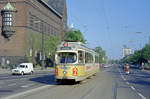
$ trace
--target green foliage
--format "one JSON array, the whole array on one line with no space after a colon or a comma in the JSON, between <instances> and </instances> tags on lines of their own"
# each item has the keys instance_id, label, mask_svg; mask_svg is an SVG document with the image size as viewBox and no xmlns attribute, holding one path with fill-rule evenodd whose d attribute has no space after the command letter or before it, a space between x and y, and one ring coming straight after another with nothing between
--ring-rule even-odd
<instances>
[{"instance_id":1,"label":"green foliage","mask_svg":"<svg viewBox=\"0 0 150 99\"><path fill-rule=\"evenodd\" d=\"M26 57L29 62L32 62L36 60L32 60L34 59L30 56L30 49L32 49L33 57L35 53L35 49L38 53L41 49L41 42L42 34L38 33L28 33L26 36L26 41L25 42L26 46L25 47L25 51Z\"/></svg>"},{"instance_id":2,"label":"green foliage","mask_svg":"<svg viewBox=\"0 0 150 99\"><path fill-rule=\"evenodd\" d=\"M131 55L124 58L122 61L124 63L138 64L141 64L143 62L147 63L150 59L150 45L145 45L145 46L142 50L138 50L134 52L135 53Z\"/></svg>"},{"instance_id":3,"label":"green foliage","mask_svg":"<svg viewBox=\"0 0 150 99\"><path fill-rule=\"evenodd\" d=\"M50 58L54 60L54 59L56 48L60 43L61 42L60 38L53 36L47 36L45 39L44 46L45 54L47 58Z\"/></svg>"},{"instance_id":4,"label":"green foliage","mask_svg":"<svg viewBox=\"0 0 150 99\"><path fill-rule=\"evenodd\" d=\"M41 33L37 33L32 31L26 35L26 39L25 44L26 44L25 49L25 54L28 61L28 62L32 62L34 64L40 64L40 57L36 55L38 54L36 53L40 53L42 49L42 35ZM54 36L50 36L46 35L44 37L44 51L46 59L49 59L54 60L55 51L57 46L60 42L60 38ZM30 51L32 48L32 56L30 56Z\"/></svg>"},{"instance_id":5,"label":"green foliage","mask_svg":"<svg viewBox=\"0 0 150 99\"><path fill-rule=\"evenodd\" d=\"M150 45L147 44L142 50L143 53L142 54L144 59L149 60L150 60Z\"/></svg>"},{"instance_id":6,"label":"green foliage","mask_svg":"<svg viewBox=\"0 0 150 99\"><path fill-rule=\"evenodd\" d=\"M100 47L97 47L93 50L99 54L99 62L101 63L105 63L106 61L105 56L106 58L106 54L104 50Z\"/></svg>"},{"instance_id":7,"label":"green foliage","mask_svg":"<svg viewBox=\"0 0 150 99\"><path fill-rule=\"evenodd\" d=\"M79 31L81 30L72 30L68 32L67 32L65 40L67 41L71 41L75 42L73 41L77 42L81 42L86 43L86 41L83 36L81 32Z\"/></svg>"}]
</instances>

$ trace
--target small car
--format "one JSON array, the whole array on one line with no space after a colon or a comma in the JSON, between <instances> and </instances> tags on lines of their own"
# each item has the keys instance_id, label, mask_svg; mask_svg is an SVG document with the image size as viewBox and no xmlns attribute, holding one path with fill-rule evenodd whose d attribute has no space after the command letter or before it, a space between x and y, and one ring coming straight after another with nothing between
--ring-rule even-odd
<instances>
[{"instance_id":1,"label":"small car","mask_svg":"<svg viewBox=\"0 0 150 99\"><path fill-rule=\"evenodd\" d=\"M33 68L33 64L31 63L22 63L19 65L14 69L12 69L12 73L13 75L16 74L22 74L20 75L29 74L33 74L34 70Z\"/></svg>"}]
</instances>

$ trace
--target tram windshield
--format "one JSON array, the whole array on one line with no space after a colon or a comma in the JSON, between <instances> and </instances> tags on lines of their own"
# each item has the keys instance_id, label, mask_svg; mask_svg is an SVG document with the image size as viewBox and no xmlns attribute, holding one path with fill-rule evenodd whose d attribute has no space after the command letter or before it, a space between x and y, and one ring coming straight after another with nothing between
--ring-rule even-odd
<instances>
[{"instance_id":1,"label":"tram windshield","mask_svg":"<svg viewBox=\"0 0 150 99\"><path fill-rule=\"evenodd\" d=\"M72 52L60 52L59 54L58 52L57 63L75 63L77 59L77 54Z\"/></svg>"}]
</instances>

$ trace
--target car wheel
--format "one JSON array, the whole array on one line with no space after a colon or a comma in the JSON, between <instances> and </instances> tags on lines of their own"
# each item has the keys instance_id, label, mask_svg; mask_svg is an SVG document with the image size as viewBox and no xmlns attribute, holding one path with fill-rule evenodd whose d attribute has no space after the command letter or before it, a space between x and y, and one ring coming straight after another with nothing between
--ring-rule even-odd
<instances>
[{"instance_id":1,"label":"car wheel","mask_svg":"<svg viewBox=\"0 0 150 99\"><path fill-rule=\"evenodd\" d=\"M21 75L24 75L24 72L22 70Z\"/></svg>"},{"instance_id":2,"label":"car wheel","mask_svg":"<svg viewBox=\"0 0 150 99\"><path fill-rule=\"evenodd\" d=\"M31 71L31 75L32 74L35 72Z\"/></svg>"}]
</instances>

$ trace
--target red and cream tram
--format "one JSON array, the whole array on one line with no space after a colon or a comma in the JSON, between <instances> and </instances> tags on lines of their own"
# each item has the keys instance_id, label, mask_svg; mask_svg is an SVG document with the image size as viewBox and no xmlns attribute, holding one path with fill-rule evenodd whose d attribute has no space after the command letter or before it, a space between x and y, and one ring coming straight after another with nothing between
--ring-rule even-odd
<instances>
[{"instance_id":1,"label":"red and cream tram","mask_svg":"<svg viewBox=\"0 0 150 99\"><path fill-rule=\"evenodd\" d=\"M57 82L61 82L63 80L70 80L79 81L83 80L92 75L98 72L99 70L99 58L97 53L91 49L89 48L84 44L80 42L62 42L57 48L55 57L56 67L55 66L56 72L56 80Z\"/></svg>"}]
</instances>

